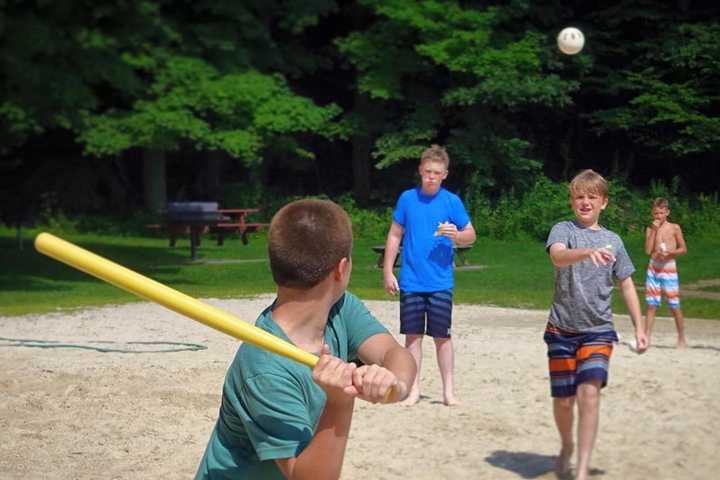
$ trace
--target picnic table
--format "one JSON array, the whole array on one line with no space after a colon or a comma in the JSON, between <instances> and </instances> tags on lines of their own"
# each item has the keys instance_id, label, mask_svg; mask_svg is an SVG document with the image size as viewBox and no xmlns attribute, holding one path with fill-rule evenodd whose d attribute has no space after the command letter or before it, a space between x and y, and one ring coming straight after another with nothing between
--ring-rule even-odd
<instances>
[{"instance_id":1,"label":"picnic table","mask_svg":"<svg viewBox=\"0 0 720 480\"><path fill-rule=\"evenodd\" d=\"M472 245L465 245L461 246L455 245L453 247L455 255L454 256L454 262L456 267L468 266L470 263L465 255L472 247ZM373 252L378 253L377 267L382 269L384 265L385 245L377 245L372 247ZM397 268L400 264L400 254L402 250L402 246L400 246L393 265Z\"/></svg>"},{"instance_id":2,"label":"picnic table","mask_svg":"<svg viewBox=\"0 0 720 480\"><path fill-rule=\"evenodd\" d=\"M244 246L249 243L248 235L270 225L266 223L247 222L247 217L261 210L257 208L230 208L224 209L218 208L217 202L172 202L167 205L164 224L146 225L149 229L164 231L169 237L169 246L174 247L179 236L190 235L191 259L195 260L197 256L197 249L201 244L202 235L208 233L216 235L218 245L223 246L226 236L235 234L240 236Z\"/></svg>"},{"instance_id":3,"label":"picnic table","mask_svg":"<svg viewBox=\"0 0 720 480\"><path fill-rule=\"evenodd\" d=\"M210 226L210 232L217 234L217 244L223 246L225 236L229 234L239 234L244 245L249 243L248 234L256 232L261 229L266 228L270 225L265 223L246 222L247 215L259 212L259 208L231 208L227 209L217 209L223 219L222 221Z\"/></svg>"}]
</instances>

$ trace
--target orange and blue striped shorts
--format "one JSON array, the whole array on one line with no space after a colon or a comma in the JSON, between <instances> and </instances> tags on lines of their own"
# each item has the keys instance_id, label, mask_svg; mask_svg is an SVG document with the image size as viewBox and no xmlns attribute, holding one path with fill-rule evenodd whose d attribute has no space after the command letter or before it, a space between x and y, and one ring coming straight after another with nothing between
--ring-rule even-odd
<instances>
[{"instance_id":1,"label":"orange and blue striped shorts","mask_svg":"<svg viewBox=\"0 0 720 480\"><path fill-rule=\"evenodd\" d=\"M646 305L658 307L661 305L661 297L664 292L667 299L668 307L672 309L680 308L679 287L679 282L676 261L672 260L665 262L661 262L651 259L648 266L646 278Z\"/></svg>"},{"instance_id":2,"label":"orange and blue striped shorts","mask_svg":"<svg viewBox=\"0 0 720 480\"><path fill-rule=\"evenodd\" d=\"M548 323L544 335L544 340L547 345L548 351L551 397L569 397L575 395L579 384L593 380L599 380L602 388L608 384L609 361L613 350L613 344L618 341L617 333L613 330L605 332L591 332L585 333L567 331Z\"/></svg>"}]
</instances>

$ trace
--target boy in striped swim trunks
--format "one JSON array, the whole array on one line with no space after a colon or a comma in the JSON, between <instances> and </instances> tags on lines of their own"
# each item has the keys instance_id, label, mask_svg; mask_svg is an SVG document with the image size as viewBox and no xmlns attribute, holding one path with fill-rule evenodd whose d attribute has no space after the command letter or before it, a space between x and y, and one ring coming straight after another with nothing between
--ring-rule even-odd
<instances>
[{"instance_id":1,"label":"boy in striped swim trunks","mask_svg":"<svg viewBox=\"0 0 720 480\"><path fill-rule=\"evenodd\" d=\"M548 350L551 390L555 422L560 435L561 447L556 466L557 475L563 477L570 473L570 460L574 449L573 428L575 403L578 408L577 453L576 479L588 479L591 454L598 429L600 390L607 384L609 363L614 343L619 341L612 320L611 303L613 280L617 279L635 329L637 351L644 352L648 345L638 297L631 276L635 269L620 237L598 224L599 218L608 203L608 184L602 176L591 170L583 170L570 183L570 203L576 218L572 221L563 221L553 227L545 244L555 269L555 292L544 337Z\"/></svg>"},{"instance_id":2,"label":"boy in striped swim trunks","mask_svg":"<svg viewBox=\"0 0 720 480\"><path fill-rule=\"evenodd\" d=\"M661 303L661 299L663 292L667 299L668 306L674 317L678 334L677 347L682 348L686 347L687 343L684 330L684 318L680 307L679 288L679 282L675 258L686 253L687 249L681 227L677 224L668 222L667 218L670 212L669 203L665 198L657 198L653 201L652 208L653 221L645 230L645 252L651 257L648 266L646 280L646 299L647 307L646 324L648 341L650 338L656 312Z\"/></svg>"}]
</instances>

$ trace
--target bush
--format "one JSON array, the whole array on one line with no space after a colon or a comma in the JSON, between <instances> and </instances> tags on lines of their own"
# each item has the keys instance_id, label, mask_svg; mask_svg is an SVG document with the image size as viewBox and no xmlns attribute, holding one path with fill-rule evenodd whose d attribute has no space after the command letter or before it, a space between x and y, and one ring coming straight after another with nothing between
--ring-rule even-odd
<instances>
[{"instance_id":1,"label":"bush","mask_svg":"<svg viewBox=\"0 0 720 480\"><path fill-rule=\"evenodd\" d=\"M348 193L332 199L324 195L312 196L289 196L278 193L258 185L251 188L240 184L230 184L225 187L223 194L223 205L244 207L250 206L262 208L257 218L267 222L271 219L275 212L284 205L294 200L302 198L309 198L330 199L342 206L348 213L352 220L354 236L383 242L387 233L390 224L392 212L392 208L376 209L365 209L358 207L352 195Z\"/></svg>"},{"instance_id":2,"label":"bush","mask_svg":"<svg viewBox=\"0 0 720 480\"><path fill-rule=\"evenodd\" d=\"M252 217L252 221L265 222L269 222L275 212L285 204L301 197L284 195L271 189L264 187L260 184L254 184L250 186L240 183L232 183L224 186L220 204L221 208L259 208L261 211Z\"/></svg>"},{"instance_id":3,"label":"bush","mask_svg":"<svg viewBox=\"0 0 720 480\"><path fill-rule=\"evenodd\" d=\"M388 207L384 209L365 209L357 207L356 203L350 194L346 194L336 199L336 202L342 206L347 211L351 218L354 236L375 241L380 243L384 243L392 218L392 208Z\"/></svg>"},{"instance_id":4,"label":"bush","mask_svg":"<svg viewBox=\"0 0 720 480\"><path fill-rule=\"evenodd\" d=\"M508 191L494 200L483 194L481 188L475 188L471 177L464 201L478 236L499 239L532 239L544 241L553 225L559 221L574 218L569 203L566 183L554 182L540 175L527 192ZM652 201L656 196L669 199L671 211L670 220L681 225L686 236L703 237L720 236L720 202L717 194L688 197L681 194L678 180L667 184L653 181L646 191L630 188L625 182L610 180L610 200L608 206L601 216L601 223L622 236L636 234L642 235L651 218L650 213ZM125 235L148 235L145 225L162 221L158 215L138 212L127 218L92 215L69 217L56 210L52 215L45 211L39 222L57 231ZM290 201L304 197L284 195L258 186L250 189L239 185L227 185L221 205L229 207L259 207L262 211L252 220L268 222L279 208ZM392 215L392 207L369 209L359 208L349 192L333 200L345 208L351 217L355 236L381 243L386 237Z\"/></svg>"},{"instance_id":5,"label":"bush","mask_svg":"<svg viewBox=\"0 0 720 480\"><path fill-rule=\"evenodd\" d=\"M573 215L569 203L567 184L554 182L541 175L527 192L517 194L513 191L503 194L494 202L477 189L469 188L465 201L478 235L500 239L511 239L532 238L543 241L554 224L564 219L572 219ZM643 234L646 226L651 220L650 212L653 198L666 197L672 206L670 220L681 225L686 235L701 236L711 236L720 234L720 204L717 194L692 197L683 197L680 192L679 181L675 180L668 186L660 182L652 182L647 191L632 189L622 181L610 180L609 185L609 203L601 217L601 224L621 235Z\"/></svg>"}]
</instances>

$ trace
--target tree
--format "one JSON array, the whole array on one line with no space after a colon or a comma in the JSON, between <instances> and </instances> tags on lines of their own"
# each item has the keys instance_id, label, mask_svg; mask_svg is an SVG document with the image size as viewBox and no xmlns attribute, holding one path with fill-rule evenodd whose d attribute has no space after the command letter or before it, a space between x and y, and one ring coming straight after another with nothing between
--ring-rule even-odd
<instances>
[{"instance_id":1,"label":"tree","mask_svg":"<svg viewBox=\"0 0 720 480\"><path fill-rule=\"evenodd\" d=\"M270 148L290 150L297 155L312 155L294 140L293 134L311 132L326 135L333 133L330 122L340 111L335 105L317 106L311 100L293 94L282 77L278 75L266 75L250 70L240 73L220 74L216 68L197 58L169 57L166 61L150 67L147 72L154 80L150 87L148 98L136 101L131 110L113 112L89 117L80 138L90 155L114 155L134 147L167 152L187 145L198 150L220 150L244 161L246 165L257 165L262 159L261 153Z\"/></svg>"},{"instance_id":2,"label":"tree","mask_svg":"<svg viewBox=\"0 0 720 480\"><path fill-rule=\"evenodd\" d=\"M417 160L422 149L430 143L439 142L447 145L455 162L468 167L459 171L476 171L475 179L486 187L499 189L528 183L543 164L529 155L531 146L523 134L522 115L528 109L561 108L571 105L571 94L577 87L577 81L565 81L553 72L552 57L547 54L547 36L532 29L515 31L506 28L530 7L507 7L467 6L455 1L364 0L359 2L377 15L376 21L365 30L355 32L338 41L341 50L351 61L357 72L357 90L383 106L384 122L376 139L374 151L378 168L385 168L407 159Z\"/></svg>"},{"instance_id":3,"label":"tree","mask_svg":"<svg viewBox=\"0 0 720 480\"><path fill-rule=\"evenodd\" d=\"M78 0L69 2L9 2L3 5L6 27L3 34L4 97L0 97L0 117L11 127L2 131L6 155L23 147L31 135L44 135L48 129L63 130L76 137L88 154L113 157L136 146L145 150L145 199L154 211L165 202L163 182L165 153L187 148L224 151L243 159L248 166L260 162L264 154L277 150L307 157L313 155L299 143L302 134L310 132L333 136L339 129L326 123L339 111L335 105L317 106L309 98L294 94L284 78L316 69L318 60L294 38L304 29L317 22L320 15L336 6L334 2L319 0L311 2L290 1L262 2L203 1L182 5L166 0L123 3L94 1L90 7Z\"/></svg>"},{"instance_id":4,"label":"tree","mask_svg":"<svg viewBox=\"0 0 720 480\"><path fill-rule=\"evenodd\" d=\"M596 110L590 116L595 131L602 136L625 137L636 146L635 151L640 152L659 166L665 162L685 159L702 158L720 148L720 95L717 90L720 83L720 51L717 40L720 33L720 24L715 20L720 9L716 7L706 8L696 5L693 9L682 12L667 6L650 8L615 18L613 26L616 30L631 31L626 24L640 22L639 15L650 16L654 19L652 27L642 29L641 36L626 44L618 44L621 37L609 35L604 38L608 49L612 48L615 54L620 51L626 61L609 79L605 86L598 90L613 101L609 107ZM608 22L604 15L601 20Z\"/></svg>"}]
</instances>

